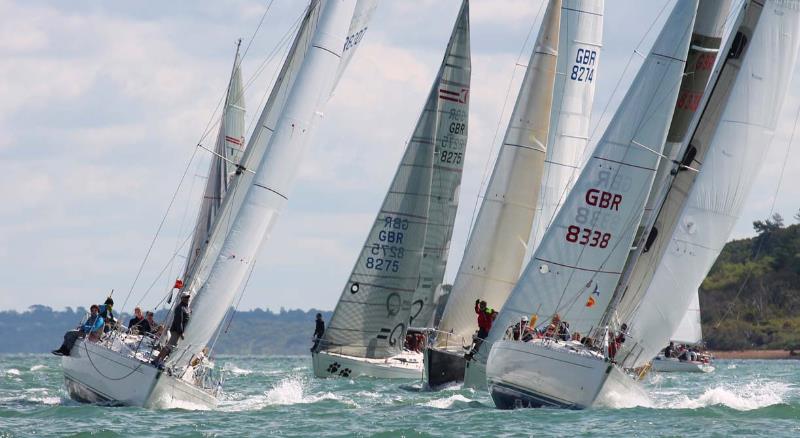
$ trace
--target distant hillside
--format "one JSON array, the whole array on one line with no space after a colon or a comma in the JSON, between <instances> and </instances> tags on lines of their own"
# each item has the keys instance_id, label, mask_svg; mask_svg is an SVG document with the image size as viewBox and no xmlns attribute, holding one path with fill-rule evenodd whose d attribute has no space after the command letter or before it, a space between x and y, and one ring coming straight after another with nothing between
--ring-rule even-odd
<instances>
[{"instance_id":1,"label":"distant hillside","mask_svg":"<svg viewBox=\"0 0 800 438\"><path fill-rule=\"evenodd\" d=\"M777 214L770 219L755 222L754 227L759 234L752 238L732 241L727 244L701 287L700 298L704 338L709 348L720 350L749 349L800 349L800 225L783 226L783 219Z\"/></svg>"},{"instance_id":2,"label":"distant hillside","mask_svg":"<svg viewBox=\"0 0 800 438\"><path fill-rule=\"evenodd\" d=\"M281 311L277 313L257 309L252 311L236 312L227 331L221 335L215 349L217 354L276 355L299 355L308 353L314 328L314 320L317 310L303 311L299 310ZM87 311L83 308L55 311L48 307L40 305L33 305L26 312L0 311L0 353L40 353L49 352L60 345L64 332L76 326ZM157 321L163 319L164 310L156 314ZM331 312L322 312L327 321ZM122 320L126 322L131 316L123 315Z\"/></svg>"}]
</instances>

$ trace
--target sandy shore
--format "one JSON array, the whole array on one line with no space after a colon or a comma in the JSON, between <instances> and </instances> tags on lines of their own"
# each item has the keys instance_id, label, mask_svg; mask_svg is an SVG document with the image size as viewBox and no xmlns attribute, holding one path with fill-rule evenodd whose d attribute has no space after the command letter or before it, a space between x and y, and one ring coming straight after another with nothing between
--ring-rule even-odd
<instances>
[{"instance_id":1,"label":"sandy shore","mask_svg":"<svg viewBox=\"0 0 800 438\"><path fill-rule=\"evenodd\" d=\"M711 352L716 359L800 359L800 352L795 351L793 356L789 350L737 350L735 351L713 351Z\"/></svg>"}]
</instances>

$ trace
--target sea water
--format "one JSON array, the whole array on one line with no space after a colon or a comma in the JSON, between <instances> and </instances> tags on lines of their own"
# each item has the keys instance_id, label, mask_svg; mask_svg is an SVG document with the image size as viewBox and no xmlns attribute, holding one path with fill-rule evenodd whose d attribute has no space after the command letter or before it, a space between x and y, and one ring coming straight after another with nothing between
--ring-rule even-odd
<instances>
[{"instance_id":1,"label":"sea water","mask_svg":"<svg viewBox=\"0 0 800 438\"><path fill-rule=\"evenodd\" d=\"M0 436L267 436L405 436L409 437L494 436L800 436L800 361L717 360L715 372L708 374L671 373L653 374L643 382L651 400L612 400L609 405L581 411L546 409L496 410L488 393L453 386L439 392L423 391L419 381L314 379L310 357L219 357L216 364L226 371L225 393L218 409L211 411L155 410L127 407L109 407L83 404L70 400L65 392L59 358L48 355L0 355Z\"/></svg>"}]
</instances>

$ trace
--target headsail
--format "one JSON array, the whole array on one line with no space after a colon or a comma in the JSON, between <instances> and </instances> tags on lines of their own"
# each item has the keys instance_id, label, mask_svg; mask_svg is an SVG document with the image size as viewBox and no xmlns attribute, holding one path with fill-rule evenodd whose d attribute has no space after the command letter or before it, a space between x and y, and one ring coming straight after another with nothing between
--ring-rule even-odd
<instances>
[{"instance_id":1,"label":"headsail","mask_svg":"<svg viewBox=\"0 0 800 438\"><path fill-rule=\"evenodd\" d=\"M493 325L488 339L491 343L501 338L507 328L521 317L533 314L546 318L558 313L571 324L572 330L587 334L603 316L626 259L654 177L679 88L698 0L679 0L601 139L574 186ZM484 363L488 348L482 348L478 356Z\"/></svg>"},{"instance_id":2,"label":"headsail","mask_svg":"<svg viewBox=\"0 0 800 438\"><path fill-rule=\"evenodd\" d=\"M239 163L244 150L245 116L245 108L239 51L237 46L237 50L220 121L220 127L214 151L210 164L203 197L197 219L190 249L187 254L185 273L191 271L195 263L207 244L224 197L227 192L229 180L235 175L235 163Z\"/></svg>"},{"instance_id":3,"label":"headsail","mask_svg":"<svg viewBox=\"0 0 800 438\"><path fill-rule=\"evenodd\" d=\"M699 291L696 290L691 299L689 307L678 325L677 329L670 338L670 340L684 344L695 345L702 343L702 338L701 313L699 299Z\"/></svg>"},{"instance_id":4,"label":"headsail","mask_svg":"<svg viewBox=\"0 0 800 438\"><path fill-rule=\"evenodd\" d=\"M460 343L469 344L475 324L474 301L480 298L486 299L490 306L501 307L519 276L525 252L525 245L531 229L546 150L559 43L559 31L562 9L561 0L551 0L548 5L493 171L440 324L439 330L453 333L451 340L440 337L439 343Z\"/></svg>"},{"instance_id":5,"label":"headsail","mask_svg":"<svg viewBox=\"0 0 800 438\"><path fill-rule=\"evenodd\" d=\"M188 289L195 292L192 302L193 317L178 347L186 349L187 354L169 358L174 361L185 360L208 344L252 267L256 255L286 202L301 160L318 122L321 111L331 95L343 52L355 47L345 48L345 42L357 0L312 0L290 51L242 160L245 170L232 181L238 196L227 196L207 247L198 267L193 273Z\"/></svg>"},{"instance_id":6,"label":"headsail","mask_svg":"<svg viewBox=\"0 0 800 438\"><path fill-rule=\"evenodd\" d=\"M769 0L762 7L759 1L748 2L748 14L761 12L756 26L742 26L734 36L728 56L734 60L733 66L741 70L717 126L710 135L710 145L701 169L682 209L674 229L665 245L664 254L657 265L651 282L630 326L633 332L646 334L636 341L643 350L635 364L643 363L656 355L675 330L691 296L705 277L719 254L738 219L754 179L763 161L765 150L770 143L795 68L800 37L800 2Z\"/></svg>"},{"instance_id":7,"label":"headsail","mask_svg":"<svg viewBox=\"0 0 800 438\"><path fill-rule=\"evenodd\" d=\"M401 350L410 316L412 298L420 286L426 284L421 278L424 261L423 254L429 254L429 243L439 239L444 246L449 238L443 226L451 214L452 197L458 190L456 176L460 177L465 144L470 73L468 1L464 1L462 5L443 60L424 107L390 187L325 332L322 348L352 356L378 358L395 355ZM439 265L432 264L425 273L432 276ZM429 229L436 233L428 240L425 232Z\"/></svg>"}]
</instances>

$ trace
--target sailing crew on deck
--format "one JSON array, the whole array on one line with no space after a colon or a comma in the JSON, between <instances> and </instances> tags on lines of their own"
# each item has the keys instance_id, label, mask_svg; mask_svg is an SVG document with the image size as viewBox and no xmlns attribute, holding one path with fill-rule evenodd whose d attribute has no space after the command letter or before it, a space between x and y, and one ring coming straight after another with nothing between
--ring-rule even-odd
<instances>
[{"instance_id":1,"label":"sailing crew on deck","mask_svg":"<svg viewBox=\"0 0 800 438\"><path fill-rule=\"evenodd\" d=\"M147 333L157 337L160 336L163 331L163 327L161 325L154 321L154 313L151 311L147 311L145 314L145 319L147 323L146 332Z\"/></svg>"},{"instance_id":2,"label":"sailing crew on deck","mask_svg":"<svg viewBox=\"0 0 800 438\"><path fill-rule=\"evenodd\" d=\"M315 330L313 336L313 341L314 343L311 349L312 353L316 351L319 345L321 339L324 334L325 330L325 325L321 313L317 313L315 323Z\"/></svg>"},{"instance_id":3,"label":"sailing crew on deck","mask_svg":"<svg viewBox=\"0 0 800 438\"><path fill-rule=\"evenodd\" d=\"M625 341L625 337L626 333L628 327L626 323L623 323L618 334L614 336L613 332L609 331L609 338L608 355L609 359L613 362L617 353Z\"/></svg>"},{"instance_id":4,"label":"sailing crew on deck","mask_svg":"<svg viewBox=\"0 0 800 438\"><path fill-rule=\"evenodd\" d=\"M128 331L132 333L146 333L145 326L147 322L142 313L141 308L137 306L134 310L134 317L129 320L128 325Z\"/></svg>"},{"instance_id":5,"label":"sailing crew on deck","mask_svg":"<svg viewBox=\"0 0 800 438\"><path fill-rule=\"evenodd\" d=\"M172 350L177 344L179 340L183 338L184 331L189 321L191 313L189 306L190 292L184 292L181 296L181 301L175 311L170 329L170 337L166 345L162 348L156 361L158 363L163 363L164 359L170 354Z\"/></svg>"},{"instance_id":6,"label":"sailing crew on deck","mask_svg":"<svg viewBox=\"0 0 800 438\"><path fill-rule=\"evenodd\" d=\"M94 341L99 340L104 324L104 319L99 313L100 310L98 305L94 304L90 306L90 315L85 323L75 329L65 333L63 342L60 348L51 352L56 355L64 355L68 356L77 339L86 337L88 334L88 339Z\"/></svg>"},{"instance_id":7,"label":"sailing crew on deck","mask_svg":"<svg viewBox=\"0 0 800 438\"><path fill-rule=\"evenodd\" d=\"M570 339L569 323L565 321L560 321L558 327L557 334L558 332L558 338L563 341L569 341Z\"/></svg>"},{"instance_id":8,"label":"sailing crew on deck","mask_svg":"<svg viewBox=\"0 0 800 438\"><path fill-rule=\"evenodd\" d=\"M670 341L669 345L664 349L664 357L667 358L671 358L674 356L675 352L675 347L674 342Z\"/></svg>"},{"instance_id":9,"label":"sailing crew on deck","mask_svg":"<svg viewBox=\"0 0 800 438\"><path fill-rule=\"evenodd\" d=\"M488 337L489 332L491 329L492 324L498 313L492 309L487 307L487 302L479 299L475 301L475 311L477 315L479 329L478 332L477 337L482 340Z\"/></svg>"},{"instance_id":10,"label":"sailing crew on deck","mask_svg":"<svg viewBox=\"0 0 800 438\"><path fill-rule=\"evenodd\" d=\"M103 330L107 334L115 326L117 322L113 314L113 309L114 301L110 296L105 300L104 304L99 306L99 314L104 320L106 324Z\"/></svg>"}]
</instances>

